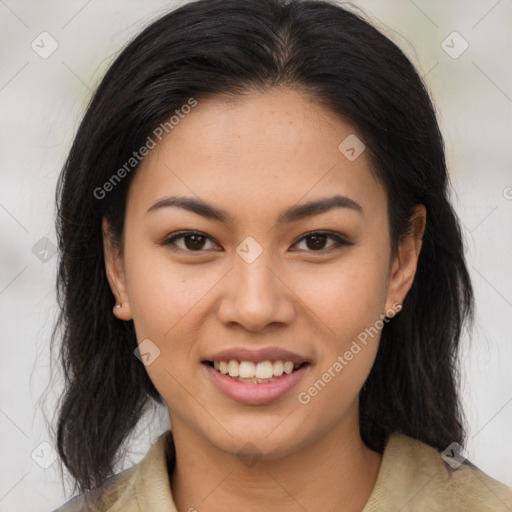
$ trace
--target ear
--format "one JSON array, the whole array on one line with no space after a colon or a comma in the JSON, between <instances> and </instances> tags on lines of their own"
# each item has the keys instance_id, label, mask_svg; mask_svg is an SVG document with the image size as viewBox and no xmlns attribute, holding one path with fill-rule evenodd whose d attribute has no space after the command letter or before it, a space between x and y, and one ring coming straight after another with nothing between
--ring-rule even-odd
<instances>
[{"instance_id":1,"label":"ear","mask_svg":"<svg viewBox=\"0 0 512 512\"><path fill-rule=\"evenodd\" d=\"M394 257L391 266L388 284L388 292L386 304L386 311L397 310L397 303L401 305L412 285L416 271L418 260L422 245L422 241L426 223L426 210L424 205L417 205L414 210L410 223L410 228L409 232L400 243L398 249L398 253Z\"/></svg>"},{"instance_id":2,"label":"ear","mask_svg":"<svg viewBox=\"0 0 512 512\"><path fill-rule=\"evenodd\" d=\"M132 316L126 289L126 281L122 257L118 246L114 240L108 221L104 218L102 222L103 245L104 249L106 271L107 277L111 290L115 297L117 305L121 305L121 307L114 307L113 312L116 317L122 320L131 320Z\"/></svg>"}]
</instances>

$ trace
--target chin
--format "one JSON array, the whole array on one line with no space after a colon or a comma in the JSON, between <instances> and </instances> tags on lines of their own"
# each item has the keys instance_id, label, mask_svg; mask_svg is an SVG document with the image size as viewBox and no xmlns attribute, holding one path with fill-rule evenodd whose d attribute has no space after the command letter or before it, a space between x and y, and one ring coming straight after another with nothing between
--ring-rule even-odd
<instances>
[{"instance_id":1,"label":"chin","mask_svg":"<svg viewBox=\"0 0 512 512\"><path fill-rule=\"evenodd\" d=\"M265 418L260 417L256 419L250 418L243 420L238 419L234 421L223 424L225 430L212 422L204 432L203 436L209 443L225 453L239 457L247 456L265 460L276 460L291 455L309 443L304 436L304 423L298 424L292 424L291 413L290 417L270 415Z\"/></svg>"}]
</instances>

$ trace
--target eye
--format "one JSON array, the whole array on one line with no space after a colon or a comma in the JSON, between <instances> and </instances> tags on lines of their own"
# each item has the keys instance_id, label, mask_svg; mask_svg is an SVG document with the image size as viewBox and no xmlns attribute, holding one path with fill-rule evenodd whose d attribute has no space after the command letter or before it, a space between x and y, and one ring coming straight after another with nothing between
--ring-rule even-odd
<instances>
[{"instance_id":1,"label":"eye","mask_svg":"<svg viewBox=\"0 0 512 512\"><path fill-rule=\"evenodd\" d=\"M191 231L184 231L167 238L162 242L162 245L174 245L177 249L172 250L180 250L190 252L204 252L203 250L208 243L216 244L212 239L203 233Z\"/></svg>"},{"instance_id":2,"label":"eye","mask_svg":"<svg viewBox=\"0 0 512 512\"><path fill-rule=\"evenodd\" d=\"M353 245L334 233L318 231L316 232L312 232L302 237L295 245L305 244L306 250L309 252L319 252L324 251L329 252L337 247L349 245ZM326 247L324 246L330 238L334 243Z\"/></svg>"},{"instance_id":3,"label":"eye","mask_svg":"<svg viewBox=\"0 0 512 512\"><path fill-rule=\"evenodd\" d=\"M219 245L208 236L201 232L189 231L184 231L175 234L165 239L161 245L172 246L173 250L188 252L203 252L210 248L216 249ZM294 246L305 244L305 248L297 250L305 250L308 252L329 252L338 247L353 245L334 233L328 232L317 231L309 233L301 238ZM328 240L334 241L329 245L325 247ZM210 247L207 246L210 242ZM293 251L298 249L292 249Z\"/></svg>"}]
</instances>

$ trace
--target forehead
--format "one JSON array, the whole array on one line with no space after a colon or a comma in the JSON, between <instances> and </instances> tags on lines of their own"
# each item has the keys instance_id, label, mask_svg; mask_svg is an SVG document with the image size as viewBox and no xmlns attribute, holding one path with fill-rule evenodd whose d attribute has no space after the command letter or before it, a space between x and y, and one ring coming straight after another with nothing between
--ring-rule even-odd
<instances>
[{"instance_id":1,"label":"forehead","mask_svg":"<svg viewBox=\"0 0 512 512\"><path fill-rule=\"evenodd\" d=\"M155 201L167 195L178 193L193 195L218 203L221 198L224 204L236 204L239 210L241 197L249 215L259 208L276 208L284 202L295 203L335 192L352 198L359 203L375 206L386 200L383 188L375 177L361 138L353 126L314 100L311 96L290 89L276 88L266 92L251 92L237 98L222 96L201 100L187 115L183 115L170 132L151 150L138 169L130 190L129 201L132 205L148 208Z\"/></svg>"}]
</instances>

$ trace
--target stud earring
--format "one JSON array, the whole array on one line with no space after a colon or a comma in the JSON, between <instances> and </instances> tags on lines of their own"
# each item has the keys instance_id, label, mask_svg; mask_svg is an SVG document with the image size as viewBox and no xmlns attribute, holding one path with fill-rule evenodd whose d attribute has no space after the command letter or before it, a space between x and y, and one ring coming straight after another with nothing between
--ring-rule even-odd
<instances>
[{"instance_id":1,"label":"stud earring","mask_svg":"<svg viewBox=\"0 0 512 512\"><path fill-rule=\"evenodd\" d=\"M114 311L122 308L122 304L120 303L116 304L113 308L113 311L116 312Z\"/></svg>"}]
</instances>

